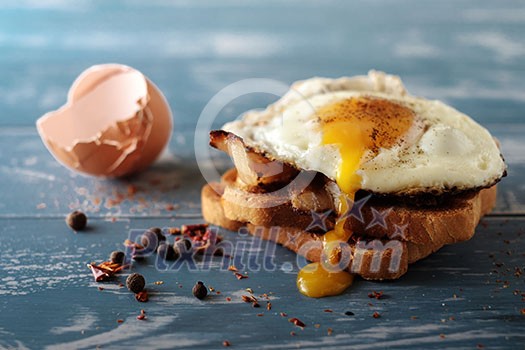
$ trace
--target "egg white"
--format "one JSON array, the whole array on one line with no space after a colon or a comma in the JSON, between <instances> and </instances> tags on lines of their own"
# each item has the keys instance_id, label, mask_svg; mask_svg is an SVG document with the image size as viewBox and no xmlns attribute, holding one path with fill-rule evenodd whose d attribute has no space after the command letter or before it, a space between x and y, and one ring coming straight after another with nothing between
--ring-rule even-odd
<instances>
[{"instance_id":1,"label":"egg white","mask_svg":"<svg viewBox=\"0 0 525 350\"><path fill-rule=\"evenodd\" d=\"M401 142L387 149L382 147L377 154L365 153L357 173L361 178L360 188L378 193L392 193L401 194L433 191L462 190L489 186L498 181L504 174L506 167L496 143L488 131L466 115L437 100L429 100L408 95L399 78L379 72L372 72L367 76L335 79L315 78L293 84L289 93L263 111L250 111L239 120L224 125L223 129L242 137L247 145L263 151L275 159L291 164L301 169L317 171L332 179L336 179L336 173L341 161L339 150L335 145L322 145L322 128L315 113L321 108L346 99L370 97L389 100L409 108L416 116L414 125Z\"/></svg>"}]
</instances>

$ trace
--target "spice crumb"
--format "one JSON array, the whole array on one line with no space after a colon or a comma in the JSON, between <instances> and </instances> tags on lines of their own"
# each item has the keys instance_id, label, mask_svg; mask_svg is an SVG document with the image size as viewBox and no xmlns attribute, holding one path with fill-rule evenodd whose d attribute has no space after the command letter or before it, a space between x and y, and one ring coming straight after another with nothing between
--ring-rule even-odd
<instances>
[{"instance_id":1,"label":"spice crumb","mask_svg":"<svg viewBox=\"0 0 525 350\"><path fill-rule=\"evenodd\" d=\"M162 281L155 281L154 284L157 285L161 285L165 283Z\"/></svg>"},{"instance_id":2,"label":"spice crumb","mask_svg":"<svg viewBox=\"0 0 525 350\"><path fill-rule=\"evenodd\" d=\"M288 316L287 313L283 312L280 312L280 316L283 317L287 317Z\"/></svg>"},{"instance_id":3,"label":"spice crumb","mask_svg":"<svg viewBox=\"0 0 525 350\"><path fill-rule=\"evenodd\" d=\"M290 334L292 336L296 336L296 333L293 331L291 331Z\"/></svg>"},{"instance_id":4,"label":"spice crumb","mask_svg":"<svg viewBox=\"0 0 525 350\"><path fill-rule=\"evenodd\" d=\"M117 319L117 323L122 323L125 321L122 319Z\"/></svg>"},{"instance_id":5,"label":"spice crumb","mask_svg":"<svg viewBox=\"0 0 525 350\"><path fill-rule=\"evenodd\" d=\"M368 294L369 299L370 298L374 298L379 300L379 299L383 298L384 294L383 295L383 291L373 291L373 292Z\"/></svg>"},{"instance_id":6,"label":"spice crumb","mask_svg":"<svg viewBox=\"0 0 525 350\"><path fill-rule=\"evenodd\" d=\"M442 333L439 335L441 339L444 339L446 337L445 334Z\"/></svg>"},{"instance_id":7,"label":"spice crumb","mask_svg":"<svg viewBox=\"0 0 525 350\"><path fill-rule=\"evenodd\" d=\"M271 310L272 306L271 302L267 302L266 308L268 309L266 310Z\"/></svg>"},{"instance_id":8,"label":"spice crumb","mask_svg":"<svg viewBox=\"0 0 525 350\"><path fill-rule=\"evenodd\" d=\"M374 312L372 316L374 317L372 318L376 318L376 319L381 317L381 316L378 312Z\"/></svg>"},{"instance_id":9,"label":"spice crumb","mask_svg":"<svg viewBox=\"0 0 525 350\"><path fill-rule=\"evenodd\" d=\"M232 345L231 344L228 340L224 340L222 343L222 344L224 347L228 347Z\"/></svg>"},{"instance_id":10,"label":"spice crumb","mask_svg":"<svg viewBox=\"0 0 525 350\"><path fill-rule=\"evenodd\" d=\"M136 294L135 295L136 300L140 302L146 302L150 299L149 298L148 294L146 290L144 290Z\"/></svg>"},{"instance_id":11,"label":"spice crumb","mask_svg":"<svg viewBox=\"0 0 525 350\"><path fill-rule=\"evenodd\" d=\"M290 318L289 321L290 322L297 326L303 328L307 326L302 322L302 321L297 318Z\"/></svg>"},{"instance_id":12,"label":"spice crumb","mask_svg":"<svg viewBox=\"0 0 525 350\"><path fill-rule=\"evenodd\" d=\"M264 316L264 313L260 313L256 314L258 317L260 317Z\"/></svg>"},{"instance_id":13,"label":"spice crumb","mask_svg":"<svg viewBox=\"0 0 525 350\"><path fill-rule=\"evenodd\" d=\"M318 324L314 324L315 329L316 328L320 328L320 324L316 323Z\"/></svg>"},{"instance_id":14,"label":"spice crumb","mask_svg":"<svg viewBox=\"0 0 525 350\"><path fill-rule=\"evenodd\" d=\"M327 334L330 335L332 335L333 331L333 329L332 328L328 328L327 330Z\"/></svg>"},{"instance_id":15,"label":"spice crumb","mask_svg":"<svg viewBox=\"0 0 525 350\"><path fill-rule=\"evenodd\" d=\"M226 301L231 302L232 298L231 300L231 297L226 297Z\"/></svg>"},{"instance_id":16,"label":"spice crumb","mask_svg":"<svg viewBox=\"0 0 525 350\"><path fill-rule=\"evenodd\" d=\"M328 313L332 313L334 311L330 309L325 309L324 312Z\"/></svg>"},{"instance_id":17,"label":"spice crumb","mask_svg":"<svg viewBox=\"0 0 525 350\"><path fill-rule=\"evenodd\" d=\"M242 273L235 272L234 274L237 279L239 280L248 278L248 276L246 275L240 274Z\"/></svg>"}]
</instances>

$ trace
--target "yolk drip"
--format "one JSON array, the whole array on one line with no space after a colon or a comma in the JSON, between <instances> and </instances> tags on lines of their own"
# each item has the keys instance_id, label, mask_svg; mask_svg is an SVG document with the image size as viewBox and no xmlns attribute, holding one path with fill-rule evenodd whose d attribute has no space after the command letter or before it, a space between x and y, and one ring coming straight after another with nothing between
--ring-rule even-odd
<instances>
[{"instance_id":1,"label":"yolk drip","mask_svg":"<svg viewBox=\"0 0 525 350\"><path fill-rule=\"evenodd\" d=\"M346 272L342 273L340 272L332 273L324 269L320 263L313 263L308 265L299 272L297 278L297 286L301 293L310 297L315 297L315 298L341 294L352 284L354 276Z\"/></svg>"},{"instance_id":2,"label":"yolk drip","mask_svg":"<svg viewBox=\"0 0 525 350\"><path fill-rule=\"evenodd\" d=\"M350 98L325 107L318 111L317 115L323 128L323 145L335 145L340 152L341 161L336 173L336 182L342 192L338 212L340 216L351 210L356 192L360 189L361 179L357 172L366 153L378 154L381 148L387 148L399 143L412 125L414 120L414 115L413 111L399 104L384 99L370 98ZM321 256L321 263L313 263L306 266L298 273L297 286L302 294L312 297L320 297L340 294L353 283L353 276L342 268L337 271L331 271L339 264L339 258L337 250L341 242L345 243L350 239L352 232L344 228L346 219L342 216L338 219L333 230L326 233L323 237L323 252Z\"/></svg>"}]
</instances>

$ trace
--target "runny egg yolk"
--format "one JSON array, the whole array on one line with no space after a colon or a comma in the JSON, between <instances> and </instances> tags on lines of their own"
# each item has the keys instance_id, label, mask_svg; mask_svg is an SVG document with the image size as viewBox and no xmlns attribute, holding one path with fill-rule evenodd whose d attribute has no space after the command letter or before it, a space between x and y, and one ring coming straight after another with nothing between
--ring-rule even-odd
<instances>
[{"instance_id":1,"label":"runny egg yolk","mask_svg":"<svg viewBox=\"0 0 525 350\"><path fill-rule=\"evenodd\" d=\"M336 181L342 193L338 210L340 217L336 222L334 229L323 236L323 250L321 256L321 262L306 265L298 274L297 285L301 293L310 297L320 297L340 294L353 283L353 276L345 270L346 266L338 268L339 259L338 250L341 243L346 244L353 233L345 227L346 218L344 214L351 210L356 193L360 188L361 179L357 172L365 155L369 154L374 155L378 154L381 148L389 148L401 142L403 137L414 123L414 114L412 110L397 103L385 99L360 97L347 99L321 108L317 113L322 129L324 145L332 145L338 148L341 159L336 175Z\"/></svg>"}]
</instances>

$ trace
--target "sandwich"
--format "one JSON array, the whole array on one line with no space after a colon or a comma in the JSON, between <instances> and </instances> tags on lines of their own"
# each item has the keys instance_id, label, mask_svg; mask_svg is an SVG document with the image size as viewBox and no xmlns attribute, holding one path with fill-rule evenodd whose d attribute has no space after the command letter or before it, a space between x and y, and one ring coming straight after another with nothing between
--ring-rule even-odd
<instances>
[{"instance_id":1,"label":"sandwich","mask_svg":"<svg viewBox=\"0 0 525 350\"><path fill-rule=\"evenodd\" d=\"M245 226L251 234L276 242L296 252L311 262L303 267L297 275L297 285L301 293L311 297L320 297L340 294L351 285L356 274L368 280L397 279L407 272L408 265L426 257L446 245L471 239L482 216L490 212L496 203L496 185L506 174L506 166L497 142L488 131L468 116L441 102L414 96L408 93L399 77L372 70L367 76L345 77L337 79L314 78L294 83L284 96L264 110L254 110L210 133L210 145L228 154L235 165L219 181L205 185L201 193L203 217L209 222L233 231Z\"/></svg>"}]
</instances>

